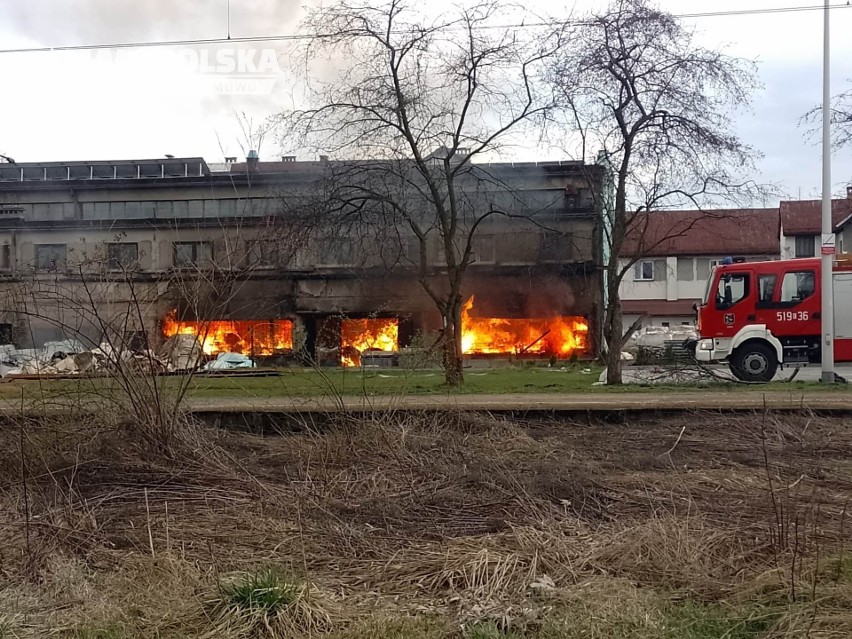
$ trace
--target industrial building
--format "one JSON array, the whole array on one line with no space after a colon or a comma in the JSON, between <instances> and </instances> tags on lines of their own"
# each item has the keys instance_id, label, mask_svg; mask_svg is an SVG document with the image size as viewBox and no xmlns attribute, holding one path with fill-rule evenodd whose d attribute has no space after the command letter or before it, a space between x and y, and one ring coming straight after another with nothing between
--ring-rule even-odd
<instances>
[{"instance_id":1,"label":"industrial building","mask_svg":"<svg viewBox=\"0 0 852 639\"><path fill-rule=\"evenodd\" d=\"M421 267L419 242L405 225L374 222L371 233L330 222L311 208L342 161L256 160L210 165L201 157L145 160L0 164L0 341L35 349L48 342L73 338L94 346L109 338L126 344L155 346L175 332L196 332L208 353L240 352L256 356L296 357L326 363L352 363L366 349L393 352L426 342L441 329L440 315L421 284L424 277L439 284L446 265L439 233L429 231L426 273ZM601 306L600 167L576 162L472 164L466 181L472 210L499 200L502 211L481 222L472 237L473 257L465 279L465 353L471 357L568 357L594 354ZM429 212L413 195L411 206Z\"/></svg>"}]
</instances>

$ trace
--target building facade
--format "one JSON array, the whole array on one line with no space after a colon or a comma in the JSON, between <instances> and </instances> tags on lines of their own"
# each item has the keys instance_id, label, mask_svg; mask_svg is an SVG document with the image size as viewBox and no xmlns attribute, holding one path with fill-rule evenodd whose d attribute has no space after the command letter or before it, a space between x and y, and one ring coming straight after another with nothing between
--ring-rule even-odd
<instances>
[{"instance_id":1,"label":"building facade","mask_svg":"<svg viewBox=\"0 0 852 639\"><path fill-rule=\"evenodd\" d=\"M290 351L312 360L340 361L351 326L382 332L380 326L394 325L394 350L441 330L440 314L421 284L424 276L439 284L447 264L439 234L430 231L424 242L427 271L422 270L421 243L404 224L374 224L371 230L332 223L310 209L319 189L337 163L326 161L234 162L212 169L201 157L131 161L0 164L0 341L10 341L20 347L38 347L47 342L72 338L99 345L106 337L156 345L173 332L215 331L204 347L210 353L229 350L262 355ZM481 222L472 236L473 251L463 290L471 318L503 320L507 334L470 355L537 353L554 355L553 332L544 319L571 318L587 323L584 353L592 353L601 304L599 214L599 170L578 162L476 165L477 185L467 197L473 210L488 202L501 201L500 212ZM522 334L512 321L533 321L534 328ZM534 345L523 343L538 331L545 334ZM371 345L383 350L381 338L373 335Z\"/></svg>"}]
</instances>

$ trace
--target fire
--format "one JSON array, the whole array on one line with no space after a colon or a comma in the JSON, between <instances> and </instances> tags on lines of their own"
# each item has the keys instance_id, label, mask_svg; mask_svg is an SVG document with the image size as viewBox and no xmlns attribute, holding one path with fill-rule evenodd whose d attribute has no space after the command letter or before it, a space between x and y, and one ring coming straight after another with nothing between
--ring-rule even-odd
<instances>
[{"instance_id":1,"label":"fire","mask_svg":"<svg viewBox=\"0 0 852 639\"><path fill-rule=\"evenodd\" d=\"M162 329L165 338L178 334L188 334L197 336L205 354L211 355L223 352L232 352L250 355L271 355L277 351L293 349L293 321L283 319L240 321L219 320L199 321L177 321L177 311L172 311L163 318Z\"/></svg>"},{"instance_id":2,"label":"fire","mask_svg":"<svg viewBox=\"0 0 852 639\"><path fill-rule=\"evenodd\" d=\"M576 353L582 353L588 350L588 323L585 318L574 316L558 316L543 318L508 319L502 318L480 318L470 316L475 301L473 295L465 304L462 310L462 350L464 354L544 354L568 357Z\"/></svg>"},{"instance_id":3,"label":"fire","mask_svg":"<svg viewBox=\"0 0 852 639\"><path fill-rule=\"evenodd\" d=\"M369 319L345 319L341 321L341 364L348 367L355 366L360 366L360 354L367 350L394 351L398 350L398 320L394 318L371 318Z\"/></svg>"}]
</instances>

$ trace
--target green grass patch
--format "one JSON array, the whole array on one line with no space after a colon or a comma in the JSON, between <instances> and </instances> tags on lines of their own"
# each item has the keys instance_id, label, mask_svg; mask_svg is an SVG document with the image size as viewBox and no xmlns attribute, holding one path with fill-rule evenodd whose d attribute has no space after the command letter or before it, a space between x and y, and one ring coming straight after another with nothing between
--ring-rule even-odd
<instances>
[{"instance_id":1,"label":"green grass patch","mask_svg":"<svg viewBox=\"0 0 852 639\"><path fill-rule=\"evenodd\" d=\"M674 639L753 639L763 636L772 626L779 615L777 611L758 608L747 611L741 611L729 608L721 604L706 604L690 600L669 609L666 616L664 637Z\"/></svg>"},{"instance_id":2,"label":"green grass patch","mask_svg":"<svg viewBox=\"0 0 852 639\"><path fill-rule=\"evenodd\" d=\"M258 572L249 574L237 581L220 585L220 591L224 606L236 610L262 614L267 617L271 617L281 610L294 604L300 595L300 585L294 580L275 569L266 569Z\"/></svg>"},{"instance_id":3,"label":"green grass patch","mask_svg":"<svg viewBox=\"0 0 852 639\"><path fill-rule=\"evenodd\" d=\"M427 615L422 615L417 617L405 618L383 618L383 617L364 619L340 629L329 635L329 639L445 639L452 635L453 630L450 623L446 620Z\"/></svg>"},{"instance_id":4,"label":"green grass patch","mask_svg":"<svg viewBox=\"0 0 852 639\"><path fill-rule=\"evenodd\" d=\"M499 628L495 623L488 622L486 623L479 623L470 627L465 634L465 639L523 639L523 636L514 632L506 632Z\"/></svg>"},{"instance_id":5,"label":"green grass patch","mask_svg":"<svg viewBox=\"0 0 852 639\"><path fill-rule=\"evenodd\" d=\"M599 365L570 364L563 367L519 366L496 368L472 368L465 371L464 383L456 389L445 385L443 372L438 370L372 369L282 369L277 377L195 377L190 380L187 396L191 398L218 398L227 397L256 398L361 396L554 393L559 394L588 393L602 394L635 393L679 393L705 391L710 387L719 392L783 392L797 394L819 391L847 392L848 385L826 385L815 382L776 382L768 384L743 384L720 382L673 385L663 384L609 386L595 385L603 370ZM67 400L86 394L95 396L121 393L114 379L96 378L73 380L17 380L0 385L0 399L20 401L22 396L28 399ZM164 377L158 381L165 389L177 389L187 382L184 378Z\"/></svg>"},{"instance_id":6,"label":"green grass patch","mask_svg":"<svg viewBox=\"0 0 852 639\"><path fill-rule=\"evenodd\" d=\"M483 393L589 392L600 375L601 369L596 367L584 373L582 368L567 370L544 368L477 369L466 371L464 384L457 388L446 387L442 371L369 370L283 371L279 377L261 378L199 378L193 381L189 394L194 397L210 397L244 395L263 397L293 396L298 397L336 395L350 396L365 395L415 395Z\"/></svg>"},{"instance_id":7,"label":"green grass patch","mask_svg":"<svg viewBox=\"0 0 852 639\"><path fill-rule=\"evenodd\" d=\"M129 635L125 632L123 628L117 625L110 625L103 627L82 627L75 629L73 635L74 639L128 639Z\"/></svg>"},{"instance_id":8,"label":"green grass patch","mask_svg":"<svg viewBox=\"0 0 852 639\"><path fill-rule=\"evenodd\" d=\"M330 626L330 618L310 585L277 568L273 567L244 574L220 584L217 598L211 602L216 636L268 636L272 638L296 636L309 636L327 631Z\"/></svg>"},{"instance_id":9,"label":"green grass patch","mask_svg":"<svg viewBox=\"0 0 852 639\"><path fill-rule=\"evenodd\" d=\"M844 554L827 562L825 569L822 572L821 582L825 582L843 584L852 584L852 554L844 553Z\"/></svg>"}]
</instances>

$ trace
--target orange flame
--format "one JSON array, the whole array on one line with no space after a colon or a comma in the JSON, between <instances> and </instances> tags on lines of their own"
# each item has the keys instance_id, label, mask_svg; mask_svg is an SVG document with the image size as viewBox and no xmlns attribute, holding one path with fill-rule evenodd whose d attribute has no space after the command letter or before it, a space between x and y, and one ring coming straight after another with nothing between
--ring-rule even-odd
<instances>
[{"instance_id":1,"label":"orange flame","mask_svg":"<svg viewBox=\"0 0 852 639\"><path fill-rule=\"evenodd\" d=\"M586 352L588 348L588 335L589 327L586 319L578 316L557 316L545 318L506 319L502 318L479 318L470 316L474 303L474 295L465 304L462 310L462 350L464 354L545 354L565 357Z\"/></svg>"},{"instance_id":2,"label":"orange flame","mask_svg":"<svg viewBox=\"0 0 852 639\"><path fill-rule=\"evenodd\" d=\"M367 350L377 350L390 352L398 350L398 320L394 318L370 318L368 319L342 319L341 324L341 365L347 367L360 366L360 354Z\"/></svg>"},{"instance_id":3,"label":"orange flame","mask_svg":"<svg viewBox=\"0 0 852 639\"><path fill-rule=\"evenodd\" d=\"M272 355L277 351L293 349L293 322L285 319L238 321L220 320L198 321L178 321L176 309L165 316L162 323L163 336L167 338L177 334L197 335L205 354L211 355L223 352L232 352L250 355Z\"/></svg>"}]
</instances>

